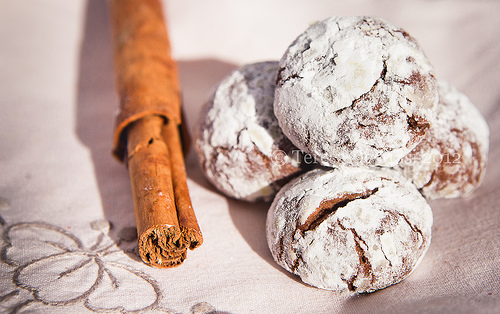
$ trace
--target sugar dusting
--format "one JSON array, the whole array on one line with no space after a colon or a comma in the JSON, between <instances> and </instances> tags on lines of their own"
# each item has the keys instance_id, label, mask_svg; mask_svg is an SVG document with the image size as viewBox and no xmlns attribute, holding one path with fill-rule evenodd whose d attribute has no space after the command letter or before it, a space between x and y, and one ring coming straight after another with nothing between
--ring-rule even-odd
<instances>
[{"instance_id":1,"label":"sugar dusting","mask_svg":"<svg viewBox=\"0 0 500 314\"><path fill-rule=\"evenodd\" d=\"M273 154L276 150L280 150L282 144L288 142L280 128L273 111L275 80L278 68L278 62L272 61L247 65L233 72L220 83L211 99L200 116L199 128L196 137L195 146L206 177L222 192L229 196L250 201L261 199L270 199L281 186L276 181L299 170L299 161L292 156L282 155L279 164L273 162Z\"/></svg>"},{"instance_id":2,"label":"sugar dusting","mask_svg":"<svg viewBox=\"0 0 500 314\"><path fill-rule=\"evenodd\" d=\"M442 198L450 198L469 195L473 191L481 184L487 164L489 145L489 128L484 118L468 97L445 81L438 82L440 100L437 109L437 114L430 129L420 144L398 164L405 176L412 180L427 198L433 199Z\"/></svg>"},{"instance_id":3,"label":"sugar dusting","mask_svg":"<svg viewBox=\"0 0 500 314\"><path fill-rule=\"evenodd\" d=\"M297 38L280 60L280 69L274 103L275 113L284 132L296 146L316 157L318 161L327 166L350 165L394 166L419 143L422 137L421 130L432 117L437 103L437 90L432 67L416 42L405 32L381 19L365 17L333 17L313 25ZM408 118L417 118L417 129L409 127Z\"/></svg>"},{"instance_id":4,"label":"sugar dusting","mask_svg":"<svg viewBox=\"0 0 500 314\"><path fill-rule=\"evenodd\" d=\"M290 182L277 195L268 213L267 224L267 235L268 243L275 261L289 271L300 276L303 281L317 287L332 290L349 290L357 292L367 292L377 290L398 282L410 274L430 245L432 221L432 212L426 201L413 185L396 171L391 169L363 168L342 168L327 170L313 170ZM303 224L320 205L322 201L334 199L353 194L362 196L342 204L317 226L308 230L301 230L296 227Z\"/></svg>"}]
</instances>

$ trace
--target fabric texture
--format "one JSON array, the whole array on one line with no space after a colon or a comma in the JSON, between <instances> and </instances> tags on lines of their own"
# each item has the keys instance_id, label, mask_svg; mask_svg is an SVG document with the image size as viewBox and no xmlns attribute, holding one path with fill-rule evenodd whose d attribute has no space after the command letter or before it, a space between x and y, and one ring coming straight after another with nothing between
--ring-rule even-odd
<instances>
[{"instance_id":1,"label":"fabric texture","mask_svg":"<svg viewBox=\"0 0 500 314\"><path fill-rule=\"evenodd\" d=\"M247 63L278 60L292 41L313 22L335 15L366 15L379 16L406 30L419 42L440 78L449 82L468 96L486 118L491 131L489 161L484 184L468 198L430 201L434 218L430 248L418 268L403 282L371 294L355 295L318 289L303 283L274 262L266 243L265 222L269 203L248 203L227 198L216 191L202 175L193 149L187 157L188 183L193 204L204 238L203 246L189 253L181 266L170 269L155 269L143 264L138 257L130 182L126 168L111 155L114 114L118 104L114 86L109 14L105 0L74 0L20 1L0 0L0 232L0 313L91 313L95 312L194 313L494 313L500 309L500 204L497 190L500 177L500 67L497 59L500 54L500 1L416 1L363 0L349 1L172 1L164 1L174 58L178 64L187 123L193 129L203 103L209 98L217 83L237 67Z\"/></svg>"}]
</instances>

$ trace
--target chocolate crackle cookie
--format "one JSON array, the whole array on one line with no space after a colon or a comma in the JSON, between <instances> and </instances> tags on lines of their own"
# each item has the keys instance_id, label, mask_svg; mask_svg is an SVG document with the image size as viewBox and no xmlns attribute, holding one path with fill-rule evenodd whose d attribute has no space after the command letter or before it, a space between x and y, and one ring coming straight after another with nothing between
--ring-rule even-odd
<instances>
[{"instance_id":1,"label":"chocolate crackle cookie","mask_svg":"<svg viewBox=\"0 0 500 314\"><path fill-rule=\"evenodd\" d=\"M294 179L282 188L275 198L268 213L267 222L267 238L269 247L276 262L289 271L300 276L304 282L320 288L332 290L349 290L355 292L371 292L399 282L408 276L422 259L430 244L433 219L431 210L425 199L418 191L414 185L393 169L375 168L341 168L328 170L320 169L313 170Z\"/></svg>"},{"instance_id":2,"label":"chocolate crackle cookie","mask_svg":"<svg viewBox=\"0 0 500 314\"><path fill-rule=\"evenodd\" d=\"M468 98L447 82L439 81L439 101L436 119L422 141L416 148L400 161L399 165L405 176L412 180L414 184L418 187L424 196L430 199L445 198L451 198L461 196L467 196L481 184L486 168L489 145L489 127L481 114Z\"/></svg>"},{"instance_id":3,"label":"chocolate crackle cookie","mask_svg":"<svg viewBox=\"0 0 500 314\"><path fill-rule=\"evenodd\" d=\"M415 40L406 32L379 18L365 17L332 17L312 25L291 44L281 59L276 88L274 106L275 114L283 131L298 148L312 155L324 166L350 165L355 166L394 166L422 140L438 102L436 82L432 66Z\"/></svg>"},{"instance_id":4,"label":"chocolate crackle cookie","mask_svg":"<svg viewBox=\"0 0 500 314\"><path fill-rule=\"evenodd\" d=\"M273 112L273 105L275 82L279 62L263 62L244 66L236 70L221 82L200 116L200 121L195 141L195 146L200 162L202 170L207 178L218 190L231 197L248 201L263 200L271 200L275 194L291 177L301 171L301 165L299 151L283 134Z\"/></svg>"}]
</instances>

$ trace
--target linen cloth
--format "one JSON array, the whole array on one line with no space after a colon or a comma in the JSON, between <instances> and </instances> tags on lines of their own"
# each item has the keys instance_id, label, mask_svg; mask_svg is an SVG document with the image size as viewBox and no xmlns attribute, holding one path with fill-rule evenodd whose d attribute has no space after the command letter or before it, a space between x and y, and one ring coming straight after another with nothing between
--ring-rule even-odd
<instances>
[{"instance_id":1,"label":"linen cloth","mask_svg":"<svg viewBox=\"0 0 500 314\"><path fill-rule=\"evenodd\" d=\"M189 253L182 266L170 269L155 269L143 264L137 256L133 207L127 168L111 157L111 143L117 99L114 87L110 30L107 2L102 0L26 0L20 1L0 0L0 227L2 232L0 262L0 313L89 313L106 311L128 313L393 313L492 313L500 311L500 203L498 196L500 173L500 65L500 1L390 1L386 0L326 1L312 0L244 1L216 0L194 1L164 1L174 57L178 63L188 124L193 128L201 108L219 81L237 67L252 62L278 60L291 42L313 22L335 15L366 15L379 16L408 31L420 43L436 70L437 77L448 81L468 96L486 118L491 131L489 162L484 183L470 198L430 201L434 214L433 236L430 248L418 268L403 282L371 294L354 295L323 290L308 286L273 262L266 243L265 224L268 203L246 203L226 198L211 187L202 175L194 149L187 157L188 183L193 204L204 238L204 245Z\"/></svg>"}]
</instances>

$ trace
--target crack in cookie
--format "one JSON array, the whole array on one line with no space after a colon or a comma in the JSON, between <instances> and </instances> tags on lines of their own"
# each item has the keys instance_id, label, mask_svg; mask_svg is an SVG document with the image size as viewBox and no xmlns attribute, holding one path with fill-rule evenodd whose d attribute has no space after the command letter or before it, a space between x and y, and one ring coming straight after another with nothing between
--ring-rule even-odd
<instances>
[{"instance_id":1,"label":"crack in cookie","mask_svg":"<svg viewBox=\"0 0 500 314\"><path fill-rule=\"evenodd\" d=\"M373 188L375 189L365 191L360 193L355 193L345 194L339 197L334 199L326 200L321 201L319 206L307 219L303 224L299 225L297 229L304 233L313 230L333 214L340 208L347 206L349 202L360 199L365 199L374 194L378 191L378 188Z\"/></svg>"}]
</instances>

